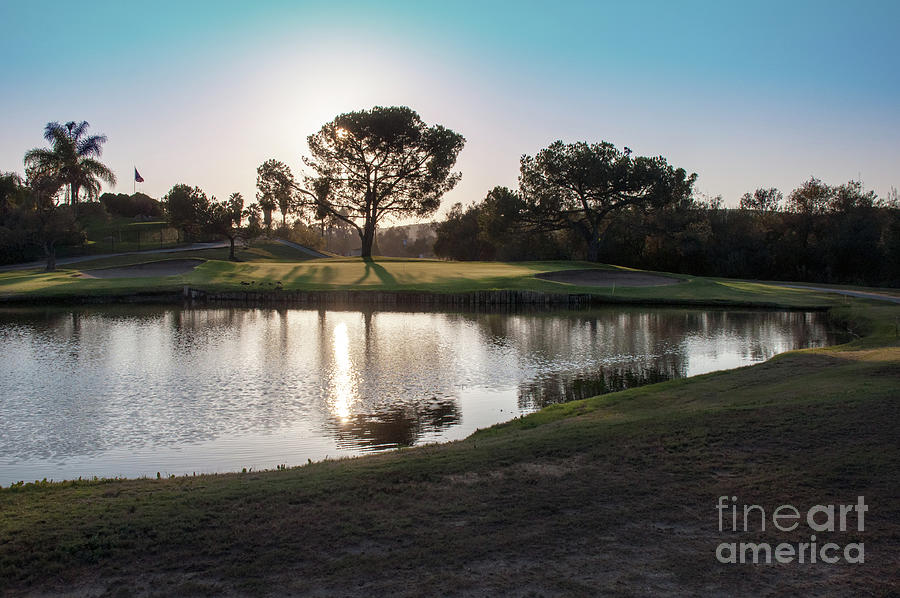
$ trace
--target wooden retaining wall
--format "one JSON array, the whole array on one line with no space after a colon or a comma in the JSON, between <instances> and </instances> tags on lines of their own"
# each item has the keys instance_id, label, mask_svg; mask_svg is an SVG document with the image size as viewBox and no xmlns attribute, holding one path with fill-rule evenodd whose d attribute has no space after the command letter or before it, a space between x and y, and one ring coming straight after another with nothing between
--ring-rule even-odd
<instances>
[{"instance_id":1,"label":"wooden retaining wall","mask_svg":"<svg viewBox=\"0 0 900 598\"><path fill-rule=\"evenodd\" d=\"M562 308L580 308L603 305L624 305L745 308L812 311L827 310L824 306L799 306L787 307L765 302L740 302L720 300L664 299L645 299L618 297L606 295L553 293L519 290L476 291L465 293L440 293L421 291L383 291L337 290L301 291L276 289L218 292L210 292L185 286L181 291L147 291L132 293L103 295L21 296L0 296L0 306L46 305L151 304L184 305L190 307L202 307L206 305L280 307L371 307L385 309L434 309L511 310L521 308L553 309Z\"/></svg>"},{"instance_id":2,"label":"wooden retaining wall","mask_svg":"<svg viewBox=\"0 0 900 598\"><path fill-rule=\"evenodd\" d=\"M597 296L588 294L568 294L510 290L496 291L480 291L465 293L438 293L403 291L362 291L346 290L324 291L294 291L290 290L210 292L184 286L183 297L188 304L221 304L321 306L344 305L399 307L464 307L473 308L491 306L531 305L536 306L585 306L606 301Z\"/></svg>"}]
</instances>

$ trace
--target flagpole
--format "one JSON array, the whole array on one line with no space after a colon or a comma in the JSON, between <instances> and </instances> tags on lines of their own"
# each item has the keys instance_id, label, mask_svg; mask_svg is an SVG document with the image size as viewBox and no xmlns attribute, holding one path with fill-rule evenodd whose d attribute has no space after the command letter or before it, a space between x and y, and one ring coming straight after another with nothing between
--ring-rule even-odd
<instances>
[{"instance_id":1,"label":"flagpole","mask_svg":"<svg viewBox=\"0 0 900 598\"><path fill-rule=\"evenodd\" d=\"M133 195L135 195L136 191L136 176L133 176ZM133 165L133 168L136 173L136 166Z\"/></svg>"}]
</instances>

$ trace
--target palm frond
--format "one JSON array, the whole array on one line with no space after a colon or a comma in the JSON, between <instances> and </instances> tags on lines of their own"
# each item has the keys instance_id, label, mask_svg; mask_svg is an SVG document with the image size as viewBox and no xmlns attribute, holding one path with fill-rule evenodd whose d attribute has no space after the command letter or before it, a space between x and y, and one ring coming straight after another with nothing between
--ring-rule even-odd
<instances>
[{"instance_id":1,"label":"palm frond","mask_svg":"<svg viewBox=\"0 0 900 598\"><path fill-rule=\"evenodd\" d=\"M76 139L76 151L78 156L94 156L99 157L102 153L102 144L107 143L107 137L104 135L93 135L82 139Z\"/></svg>"},{"instance_id":2,"label":"palm frond","mask_svg":"<svg viewBox=\"0 0 900 598\"><path fill-rule=\"evenodd\" d=\"M115 174L111 169L99 161L92 158L86 158L81 160L81 170L92 178L104 181L111 185L115 185L117 181Z\"/></svg>"},{"instance_id":3,"label":"palm frond","mask_svg":"<svg viewBox=\"0 0 900 598\"><path fill-rule=\"evenodd\" d=\"M33 148L25 153L24 160L26 166L39 163L48 163L54 161L56 158L56 154L50 150L43 148Z\"/></svg>"},{"instance_id":4,"label":"palm frond","mask_svg":"<svg viewBox=\"0 0 900 598\"><path fill-rule=\"evenodd\" d=\"M57 139L61 137L68 136L68 131L66 127L55 121L51 121L45 126L44 137L47 141L53 143Z\"/></svg>"},{"instance_id":5,"label":"palm frond","mask_svg":"<svg viewBox=\"0 0 900 598\"><path fill-rule=\"evenodd\" d=\"M89 200L98 197L101 187L100 183L95 179L85 179L80 187L85 193L85 197Z\"/></svg>"},{"instance_id":6,"label":"palm frond","mask_svg":"<svg viewBox=\"0 0 900 598\"><path fill-rule=\"evenodd\" d=\"M89 123L86 121L82 121L79 123L74 122L67 123L67 127L70 132L70 136L75 140L79 140L86 132L89 127ZM73 126L69 127L70 123Z\"/></svg>"}]
</instances>

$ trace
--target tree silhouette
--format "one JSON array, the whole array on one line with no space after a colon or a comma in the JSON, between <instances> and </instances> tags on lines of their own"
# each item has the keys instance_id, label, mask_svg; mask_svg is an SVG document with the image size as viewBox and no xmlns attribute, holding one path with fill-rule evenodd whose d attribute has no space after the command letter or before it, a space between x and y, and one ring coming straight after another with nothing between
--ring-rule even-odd
<instances>
[{"instance_id":1,"label":"tree silhouette","mask_svg":"<svg viewBox=\"0 0 900 598\"><path fill-rule=\"evenodd\" d=\"M600 239L614 214L630 206L643 209L656 208L686 200L690 197L696 174L688 175L685 170L672 168L663 157L633 157L630 150L621 152L608 142L590 144L583 142L568 144L558 140L534 156L522 156L520 170L520 192L526 203L525 215L535 225L549 230L573 227L586 241L588 248L588 259L595 261L599 258Z\"/></svg>"},{"instance_id":2,"label":"tree silhouette","mask_svg":"<svg viewBox=\"0 0 900 598\"><path fill-rule=\"evenodd\" d=\"M269 159L257 168L257 200L264 213L266 229L271 227L271 214L277 206L282 216L282 226L286 226L286 217L294 209L295 203L294 189L296 185L295 180L289 166L275 159Z\"/></svg>"},{"instance_id":3,"label":"tree silhouette","mask_svg":"<svg viewBox=\"0 0 900 598\"><path fill-rule=\"evenodd\" d=\"M427 216L439 208L441 196L455 186L462 176L451 171L466 140L461 135L440 125L427 126L416 112L407 107L376 107L371 110L341 114L307 139L313 158L305 160L318 176L306 178L307 189L297 188L305 204L317 206L320 217L324 211L355 228L361 239L363 257L371 257L377 225L387 217Z\"/></svg>"},{"instance_id":4,"label":"tree silhouette","mask_svg":"<svg viewBox=\"0 0 900 598\"><path fill-rule=\"evenodd\" d=\"M74 206L70 208L57 205L55 199L64 184L61 178L52 174L40 175L32 172L28 182L28 199L25 206L25 216L22 223L24 229L43 250L46 260L46 271L56 270L56 244L72 243L83 241L83 234L78 231L74 215Z\"/></svg>"},{"instance_id":5,"label":"tree silhouette","mask_svg":"<svg viewBox=\"0 0 900 598\"><path fill-rule=\"evenodd\" d=\"M163 199L166 209L167 220L173 226L183 230L187 239L193 239L202 233L208 222L210 202L205 193L198 187L193 188L185 184L175 184Z\"/></svg>"},{"instance_id":6,"label":"tree silhouette","mask_svg":"<svg viewBox=\"0 0 900 598\"><path fill-rule=\"evenodd\" d=\"M211 202L209 207L208 224L210 232L218 236L227 238L230 244L229 253L229 260L236 261L235 250L235 240L241 233L241 224L244 215L243 208L244 199L240 193L235 192L231 194L225 202Z\"/></svg>"},{"instance_id":7,"label":"tree silhouette","mask_svg":"<svg viewBox=\"0 0 900 598\"><path fill-rule=\"evenodd\" d=\"M755 210L761 212L774 212L778 210L783 200L783 194L776 188L759 188L752 194L746 193L740 198L739 205L740 209L745 210Z\"/></svg>"},{"instance_id":8,"label":"tree silhouette","mask_svg":"<svg viewBox=\"0 0 900 598\"><path fill-rule=\"evenodd\" d=\"M102 152L102 145L108 140L105 135L87 135L89 124L85 121L78 123L72 121L62 125L55 121L47 124L44 133L44 138L51 144L51 148L35 148L27 152L24 159L26 172L45 177L49 176L57 178L65 183L69 190L67 201L73 206L77 206L80 191L84 190L88 198L98 197L102 181L112 185L116 184L116 178L112 170L98 160Z\"/></svg>"}]
</instances>

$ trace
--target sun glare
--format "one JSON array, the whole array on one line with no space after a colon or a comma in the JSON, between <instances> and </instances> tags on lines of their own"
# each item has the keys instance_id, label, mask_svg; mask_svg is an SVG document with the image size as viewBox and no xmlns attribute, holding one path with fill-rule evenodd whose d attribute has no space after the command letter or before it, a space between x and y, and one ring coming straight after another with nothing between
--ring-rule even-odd
<instances>
[{"instance_id":1,"label":"sun glare","mask_svg":"<svg viewBox=\"0 0 900 598\"><path fill-rule=\"evenodd\" d=\"M332 413L342 421L347 421L352 412L352 407L356 399L356 389L354 372L349 353L349 336L346 323L341 322L334 329L333 349L334 365L330 397Z\"/></svg>"}]
</instances>

